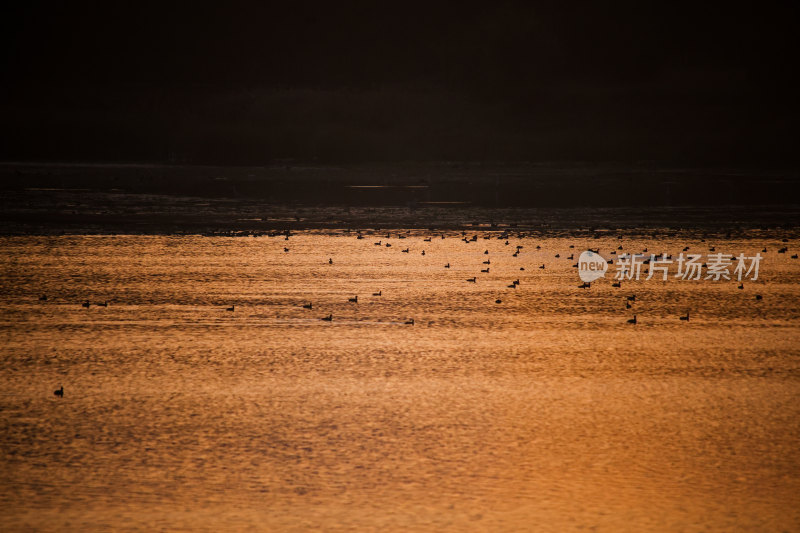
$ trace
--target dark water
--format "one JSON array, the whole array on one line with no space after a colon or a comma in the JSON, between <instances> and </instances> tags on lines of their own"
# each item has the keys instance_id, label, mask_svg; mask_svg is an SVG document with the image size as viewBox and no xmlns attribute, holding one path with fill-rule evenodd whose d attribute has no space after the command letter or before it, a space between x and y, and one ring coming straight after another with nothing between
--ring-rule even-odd
<instances>
[{"instance_id":1,"label":"dark water","mask_svg":"<svg viewBox=\"0 0 800 533\"><path fill-rule=\"evenodd\" d=\"M465 245L458 234L409 233L404 240L394 231L357 240L354 234L304 232L291 237L27 236L1 238L0 505L4 529L137 530L425 530L788 531L800 529L800 260L791 259L794 245L766 232L743 238L646 237L602 238L546 236L480 240ZM719 252L751 255L766 247L758 281L732 281L626 281L617 289L605 278L584 291L567 255L598 246L605 255L622 243L627 250ZM626 310L626 295L637 298ZM52 395L63 384L64 398ZM626 324L635 312L638 325Z\"/></svg>"}]
</instances>

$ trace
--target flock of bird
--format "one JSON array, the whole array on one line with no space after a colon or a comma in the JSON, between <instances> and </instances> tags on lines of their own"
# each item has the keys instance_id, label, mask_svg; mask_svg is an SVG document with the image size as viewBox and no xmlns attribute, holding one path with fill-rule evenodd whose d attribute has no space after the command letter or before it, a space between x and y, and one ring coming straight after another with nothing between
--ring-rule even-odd
<instances>
[{"instance_id":1,"label":"flock of bird","mask_svg":"<svg viewBox=\"0 0 800 533\"><path fill-rule=\"evenodd\" d=\"M466 243L478 242L479 237L475 233L469 238L464 230L460 240ZM635 294L625 298L626 309L632 309L636 299ZM491 264L491 259L487 258L483 263L486 267L480 269L480 273L490 274ZM381 247L392 248L392 242L384 242L383 238L372 244ZM508 233L503 233L495 238L505 241L504 245L510 245ZM509 282L508 288L515 289L520 285L520 279ZM512 257L518 257L524 247L517 244ZM690 320L690 313L688 310L685 315L679 316L679 320L687 322ZM591 289L591 282L584 282L577 286L582 289ZM639 322L637 314L631 318L626 323L635 325ZM615 288L622 288L622 281L614 281L611 286ZM470 283L477 283L478 275L465 279ZM616 250L611 250L610 255L616 255L618 251L623 250L623 246L619 245ZM320 320L332 322L333 315L329 314ZM348 299L349 303L358 303L358 295ZM302 305L302 307L309 310L313 309L312 303ZM410 247L402 248L401 253L411 253ZM406 320L405 324L414 325L414 318ZM357 232L357 240L365 239L361 232ZM782 247L777 253L785 253L789 247ZM569 253L568 260L575 260L574 253ZM434 237L426 237L423 242L431 242ZM397 234L396 238L405 239L407 235ZM542 264L537 267L542 270L546 270L546 264ZM498 297L494 302L501 305L502 299ZM333 258L328 258L328 264L334 265ZM290 234L287 230L284 239L289 240ZM372 296L381 296L383 291L378 291ZM762 295L755 295L755 300L762 300ZM444 265L444 269L451 269L449 262ZM599 255L599 249L588 248ZM426 256L426 251L422 249L419 255ZM562 257L559 252L553 256L557 259ZM646 258L642 263L646 265L651 262ZM446 239L445 234L439 234L440 239ZM482 238L487 240L494 237L487 235ZM385 237L387 240L391 238L391 234L387 233ZM737 289L744 289L744 285L740 283ZM488 249L483 252L484 256L490 254ZM647 247L640 252L644 254L648 252ZM288 253L290 249L284 246L284 252ZM715 247L711 246L709 250L714 253ZM683 248L684 253L689 250L688 246ZM672 259L672 255L666 255L666 259ZM572 268L578 268L578 264L574 263ZM613 260L608 260L607 264L613 264ZM233 307L229 307L227 311L234 311ZM574 245L570 245L569 249L575 249ZM525 267L520 267L519 271L524 271ZM537 244L536 249L540 250L541 246ZM761 252L767 252L766 247ZM796 254L791 258L797 258Z\"/></svg>"},{"instance_id":2,"label":"flock of bird","mask_svg":"<svg viewBox=\"0 0 800 533\"><path fill-rule=\"evenodd\" d=\"M99 307L108 307L108 301L92 303L88 299L80 304L84 308L89 308L93 305ZM637 300L635 294L624 297L626 309L632 309ZM466 243L478 242L478 237L477 233L468 238L466 231L461 233L461 240ZM480 274L489 274L491 267L491 259L488 258L482 263L486 267L480 269ZM393 244L382 239L372 244L379 246L390 248ZM509 282L508 288L515 289L520 286L520 279ZM505 240L505 245L510 245L508 233L499 234L498 239ZM627 320L627 324L638 325L638 315L634 314L632 318ZM524 247L517 244L512 257L518 257ZM64 394L63 385L54 391L54 395L63 398ZM689 322L691 313L687 311L685 315L678 317L680 321ZM591 289L591 282L584 282L577 286L582 289ZM333 316L330 312L328 315L320 318L320 320L329 322L333 321ZM610 285L614 288L622 288L622 281L615 281ZM313 310L313 303L302 304L302 309ZM348 299L348 303L358 303L358 294ZM478 275L465 279L471 283L477 283ZM412 317L403 323L412 326L416 323ZM225 308L226 312L235 312L235 304ZM611 250L610 255L616 255L618 250L623 250L622 245L618 245L617 250ZM779 248L778 253L785 254L788 250L788 246ZM44 294L39 297L39 301L48 301L48 296ZM291 234L287 231L281 235L288 241ZM371 295L377 297L383 296L381 289ZM410 246L401 250L402 253L411 253ZM356 238L360 240L365 238L359 231ZM452 265L448 262L444 265L444 269L450 269ZM328 258L328 265L334 265L333 258ZM431 242L433 237L426 237L423 242ZM284 254L290 252L289 247L283 247ZM566 259L574 260L574 253L571 253ZM546 264L542 264L537 267L542 270L546 269ZM405 239L406 235L398 234L397 239ZM501 305L502 299L498 297L494 302ZM739 282L738 289L743 290L745 285ZM757 294L754 299L763 300L762 295ZM490 255L487 248L482 255ZM562 256L558 252L554 257L558 259ZM791 259L797 259L799 255L793 254ZM588 249L599 254L599 249ZM445 234L440 234L440 239L445 239ZM650 260L644 260L642 264L648 264ZM420 255L425 256L426 252L422 250ZM487 239L493 238L487 235L482 238ZM613 264L613 260L607 260L608 264ZM391 234L386 234L386 239L390 238ZM689 250L688 246L683 249L684 252ZM642 253L646 253L648 248L644 248ZM519 271L524 271L525 267L520 267ZM766 253L767 249L763 247L762 252ZM709 251L715 251L713 245ZM537 244L536 249L542 249ZM578 268L577 262L573 267ZM782 242L789 242L786 238ZM570 245L571 250L575 245Z\"/></svg>"}]
</instances>

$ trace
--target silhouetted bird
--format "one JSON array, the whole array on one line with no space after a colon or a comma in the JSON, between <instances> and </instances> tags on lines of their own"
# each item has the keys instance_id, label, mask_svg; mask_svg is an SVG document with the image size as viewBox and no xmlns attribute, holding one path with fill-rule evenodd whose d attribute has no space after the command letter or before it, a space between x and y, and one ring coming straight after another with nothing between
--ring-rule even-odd
<instances>
[{"instance_id":1,"label":"silhouetted bird","mask_svg":"<svg viewBox=\"0 0 800 533\"><path fill-rule=\"evenodd\" d=\"M484 254L487 255L489 254L489 251L487 250L485 250Z\"/></svg>"},{"instance_id":2,"label":"silhouetted bird","mask_svg":"<svg viewBox=\"0 0 800 533\"><path fill-rule=\"evenodd\" d=\"M286 248L285 246L284 251L285 252L289 252L289 248Z\"/></svg>"},{"instance_id":3,"label":"silhouetted bird","mask_svg":"<svg viewBox=\"0 0 800 533\"><path fill-rule=\"evenodd\" d=\"M545 269L545 265L543 264L538 268L543 269Z\"/></svg>"},{"instance_id":4,"label":"silhouetted bird","mask_svg":"<svg viewBox=\"0 0 800 533\"><path fill-rule=\"evenodd\" d=\"M48 298L47 295L43 295L39 297L39 301L47 301Z\"/></svg>"},{"instance_id":5,"label":"silhouetted bird","mask_svg":"<svg viewBox=\"0 0 800 533\"><path fill-rule=\"evenodd\" d=\"M326 317L321 318L321 320L326 321L332 321L332 314L330 314Z\"/></svg>"},{"instance_id":6,"label":"silhouetted bird","mask_svg":"<svg viewBox=\"0 0 800 533\"><path fill-rule=\"evenodd\" d=\"M466 280L466 281L475 283L476 282L476 278L474 277L472 278L470 278Z\"/></svg>"},{"instance_id":7,"label":"silhouetted bird","mask_svg":"<svg viewBox=\"0 0 800 533\"><path fill-rule=\"evenodd\" d=\"M761 300L763 299L762 295L756 295L755 298L757 300Z\"/></svg>"},{"instance_id":8,"label":"silhouetted bird","mask_svg":"<svg viewBox=\"0 0 800 533\"><path fill-rule=\"evenodd\" d=\"M743 283L741 283L738 285L738 289L744 289Z\"/></svg>"},{"instance_id":9,"label":"silhouetted bird","mask_svg":"<svg viewBox=\"0 0 800 533\"><path fill-rule=\"evenodd\" d=\"M637 317L635 314L633 318L628 320L627 323L636 325L637 323Z\"/></svg>"},{"instance_id":10,"label":"silhouetted bird","mask_svg":"<svg viewBox=\"0 0 800 533\"><path fill-rule=\"evenodd\" d=\"M555 258L560 258L560 254L555 254Z\"/></svg>"},{"instance_id":11,"label":"silhouetted bird","mask_svg":"<svg viewBox=\"0 0 800 533\"><path fill-rule=\"evenodd\" d=\"M358 297L356 296L352 298L349 298L348 301L350 302L357 303L358 301Z\"/></svg>"},{"instance_id":12,"label":"silhouetted bird","mask_svg":"<svg viewBox=\"0 0 800 533\"><path fill-rule=\"evenodd\" d=\"M516 289L517 285L512 283L511 285L508 285L508 288L511 288Z\"/></svg>"},{"instance_id":13,"label":"silhouetted bird","mask_svg":"<svg viewBox=\"0 0 800 533\"><path fill-rule=\"evenodd\" d=\"M329 259L328 263L332 265L333 263L332 258L329 258Z\"/></svg>"},{"instance_id":14,"label":"silhouetted bird","mask_svg":"<svg viewBox=\"0 0 800 533\"><path fill-rule=\"evenodd\" d=\"M484 273L489 273L490 268L489 270L489 268L485 269L481 269L481 272Z\"/></svg>"},{"instance_id":15,"label":"silhouetted bird","mask_svg":"<svg viewBox=\"0 0 800 533\"><path fill-rule=\"evenodd\" d=\"M487 260L482 263L488 265L490 264L490 260Z\"/></svg>"},{"instance_id":16,"label":"silhouetted bird","mask_svg":"<svg viewBox=\"0 0 800 533\"><path fill-rule=\"evenodd\" d=\"M448 269L450 268L450 264L448 262L444 267L444 268L448 268Z\"/></svg>"},{"instance_id":17,"label":"silhouetted bird","mask_svg":"<svg viewBox=\"0 0 800 533\"><path fill-rule=\"evenodd\" d=\"M689 321L689 311L686 312L688 313L684 316L680 316L679 319L682 321Z\"/></svg>"},{"instance_id":18,"label":"silhouetted bird","mask_svg":"<svg viewBox=\"0 0 800 533\"><path fill-rule=\"evenodd\" d=\"M499 299L498 299L494 302L497 304L501 304L503 302Z\"/></svg>"},{"instance_id":19,"label":"silhouetted bird","mask_svg":"<svg viewBox=\"0 0 800 533\"><path fill-rule=\"evenodd\" d=\"M400 250L404 253L409 253L409 248L405 248L407 249Z\"/></svg>"},{"instance_id":20,"label":"silhouetted bird","mask_svg":"<svg viewBox=\"0 0 800 533\"><path fill-rule=\"evenodd\" d=\"M108 307L108 303L109 302L105 301L101 303L95 303L96 306L107 307Z\"/></svg>"},{"instance_id":21,"label":"silhouetted bird","mask_svg":"<svg viewBox=\"0 0 800 533\"><path fill-rule=\"evenodd\" d=\"M81 304L83 308L89 308L91 304L90 303L88 300Z\"/></svg>"},{"instance_id":22,"label":"silhouetted bird","mask_svg":"<svg viewBox=\"0 0 800 533\"><path fill-rule=\"evenodd\" d=\"M423 256L427 255L426 254L424 250L421 252L422 257Z\"/></svg>"},{"instance_id":23,"label":"silhouetted bird","mask_svg":"<svg viewBox=\"0 0 800 533\"><path fill-rule=\"evenodd\" d=\"M373 293L373 296L382 296L382 290L380 290L376 293Z\"/></svg>"},{"instance_id":24,"label":"silhouetted bird","mask_svg":"<svg viewBox=\"0 0 800 533\"><path fill-rule=\"evenodd\" d=\"M54 395L59 397L63 397L64 394L63 385L60 388L60 389L54 391Z\"/></svg>"},{"instance_id":25,"label":"silhouetted bird","mask_svg":"<svg viewBox=\"0 0 800 533\"><path fill-rule=\"evenodd\" d=\"M634 295L630 295L632 296L628 296L627 299L629 301L634 301L636 300L636 296Z\"/></svg>"},{"instance_id":26,"label":"silhouetted bird","mask_svg":"<svg viewBox=\"0 0 800 533\"><path fill-rule=\"evenodd\" d=\"M617 281L612 283L612 287L619 288L621 287L621 281Z\"/></svg>"},{"instance_id":27,"label":"silhouetted bird","mask_svg":"<svg viewBox=\"0 0 800 533\"><path fill-rule=\"evenodd\" d=\"M631 306L630 302L626 302L626 309L629 309L633 306Z\"/></svg>"},{"instance_id":28,"label":"silhouetted bird","mask_svg":"<svg viewBox=\"0 0 800 533\"><path fill-rule=\"evenodd\" d=\"M410 325L414 325L415 323L413 318L405 322L405 324Z\"/></svg>"},{"instance_id":29,"label":"silhouetted bird","mask_svg":"<svg viewBox=\"0 0 800 533\"><path fill-rule=\"evenodd\" d=\"M226 308L226 312L227 311L233 312L235 310L235 306L233 305L230 307Z\"/></svg>"},{"instance_id":30,"label":"silhouetted bird","mask_svg":"<svg viewBox=\"0 0 800 533\"><path fill-rule=\"evenodd\" d=\"M313 309L313 305L311 302L308 304L306 304L302 306L304 309Z\"/></svg>"},{"instance_id":31,"label":"silhouetted bird","mask_svg":"<svg viewBox=\"0 0 800 533\"><path fill-rule=\"evenodd\" d=\"M578 287L582 289L586 289L591 287L591 283L589 282L584 282L583 284L578 286Z\"/></svg>"}]
</instances>

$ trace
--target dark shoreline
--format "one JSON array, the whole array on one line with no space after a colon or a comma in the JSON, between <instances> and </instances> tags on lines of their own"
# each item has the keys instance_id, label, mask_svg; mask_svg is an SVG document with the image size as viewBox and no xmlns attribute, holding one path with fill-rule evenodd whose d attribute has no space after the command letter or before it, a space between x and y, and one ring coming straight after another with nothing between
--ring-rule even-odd
<instances>
[{"instance_id":1,"label":"dark shoreline","mask_svg":"<svg viewBox=\"0 0 800 533\"><path fill-rule=\"evenodd\" d=\"M743 235L755 229L796 236L800 227L799 179L793 171L664 168L651 165L492 163L430 163L342 167L301 165L290 163L265 167L211 167L152 164L76 164L0 163L0 235L46 234L264 234L287 231L406 228L439 231L477 231L492 230L547 234L566 232L591 234L619 231L683 231Z\"/></svg>"}]
</instances>

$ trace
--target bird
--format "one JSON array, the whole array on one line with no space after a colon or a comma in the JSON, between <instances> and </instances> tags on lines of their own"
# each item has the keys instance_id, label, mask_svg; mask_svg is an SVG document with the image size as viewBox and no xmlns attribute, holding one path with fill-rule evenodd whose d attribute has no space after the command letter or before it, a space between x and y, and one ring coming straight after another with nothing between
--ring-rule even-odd
<instances>
[{"instance_id":1,"label":"bird","mask_svg":"<svg viewBox=\"0 0 800 533\"><path fill-rule=\"evenodd\" d=\"M538 268L543 269L545 269L545 265L543 264Z\"/></svg>"},{"instance_id":2,"label":"bird","mask_svg":"<svg viewBox=\"0 0 800 533\"><path fill-rule=\"evenodd\" d=\"M520 283L519 279L515 280L512 283L515 285L519 285Z\"/></svg>"},{"instance_id":3,"label":"bird","mask_svg":"<svg viewBox=\"0 0 800 533\"><path fill-rule=\"evenodd\" d=\"M313 309L313 305L310 301L310 303L306 304L305 303L302 307L305 309Z\"/></svg>"},{"instance_id":4,"label":"bird","mask_svg":"<svg viewBox=\"0 0 800 533\"><path fill-rule=\"evenodd\" d=\"M490 264L490 260L487 260L482 263L488 265Z\"/></svg>"},{"instance_id":5,"label":"bird","mask_svg":"<svg viewBox=\"0 0 800 533\"><path fill-rule=\"evenodd\" d=\"M484 255L488 255L489 253L489 251L487 250L485 250Z\"/></svg>"},{"instance_id":6,"label":"bird","mask_svg":"<svg viewBox=\"0 0 800 533\"><path fill-rule=\"evenodd\" d=\"M578 286L578 287L582 289L586 289L591 287L591 283L589 282L583 282L583 284Z\"/></svg>"},{"instance_id":7,"label":"bird","mask_svg":"<svg viewBox=\"0 0 800 533\"><path fill-rule=\"evenodd\" d=\"M762 250L763 253L766 253L767 251L766 247L765 249L764 247Z\"/></svg>"},{"instance_id":8,"label":"bird","mask_svg":"<svg viewBox=\"0 0 800 533\"><path fill-rule=\"evenodd\" d=\"M560 254L555 254L555 258L560 258Z\"/></svg>"},{"instance_id":9,"label":"bird","mask_svg":"<svg viewBox=\"0 0 800 533\"><path fill-rule=\"evenodd\" d=\"M612 283L612 287L619 288L621 287L621 281L617 281L617 282Z\"/></svg>"},{"instance_id":10,"label":"bird","mask_svg":"<svg viewBox=\"0 0 800 533\"><path fill-rule=\"evenodd\" d=\"M321 320L326 321L332 321L332 314L330 314L326 317L321 318Z\"/></svg>"},{"instance_id":11,"label":"bird","mask_svg":"<svg viewBox=\"0 0 800 533\"><path fill-rule=\"evenodd\" d=\"M226 312L227 311L233 312L235 310L235 306L233 305L230 307L226 308Z\"/></svg>"},{"instance_id":12,"label":"bird","mask_svg":"<svg viewBox=\"0 0 800 533\"><path fill-rule=\"evenodd\" d=\"M635 316L631 319L627 320L627 323L636 325L637 323L637 315L633 315Z\"/></svg>"},{"instance_id":13,"label":"bird","mask_svg":"<svg viewBox=\"0 0 800 533\"><path fill-rule=\"evenodd\" d=\"M762 295L758 294L760 295L756 295L755 298L757 300L761 300L763 299Z\"/></svg>"},{"instance_id":14,"label":"bird","mask_svg":"<svg viewBox=\"0 0 800 533\"><path fill-rule=\"evenodd\" d=\"M382 290L380 290L376 293L373 293L373 296L382 296Z\"/></svg>"},{"instance_id":15,"label":"bird","mask_svg":"<svg viewBox=\"0 0 800 533\"><path fill-rule=\"evenodd\" d=\"M379 241L373 244L376 246L380 246L382 245L382 241Z\"/></svg>"},{"instance_id":16,"label":"bird","mask_svg":"<svg viewBox=\"0 0 800 533\"><path fill-rule=\"evenodd\" d=\"M90 307L90 303L88 300L81 304L83 308L88 308Z\"/></svg>"},{"instance_id":17,"label":"bird","mask_svg":"<svg viewBox=\"0 0 800 533\"><path fill-rule=\"evenodd\" d=\"M389 243L386 243L385 245L386 247L390 247L393 246Z\"/></svg>"},{"instance_id":18,"label":"bird","mask_svg":"<svg viewBox=\"0 0 800 533\"><path fill-rule=\"evenodd\" d=\"M636 300L636 296L634 295L630 295L632 296L628 296L627 299L629 301L634 301Z\"/></svg>"},{"instance_id":19,"label":"bird","mask_svg":"<svg viewBox=\"0 0 800 533\"><path fill-rule=\"evenodd\" d=\"M405 324L410 325L414 325L415 323L413 318L412 318L405 322Z\"/></svg>"},{"instance_id":20,"label":"bird","mask_svg":"<svg viewBox=\"0 0 800 533\"><path fill-rule=\"evenodd\" d=\"M499 299L496 299L495 303L497 304L501 304L503 302Z\"/></svg>"},{"instance_id":21,"label":"bird","mask_svg":"<svg viewBox=\"0 0 800 533\"><path fill-rule=\"evenodd\" d=\"M744 289L743 283L741 283L738 285L738 289Z\"/></svg>"},{"instance_id":22,"label":"bird","mask_svg":"<svg viewBox=\"0 0 800 533\"><path fill-rule=\"evenodd\" d=\"M421 255L424 256L426 255L425 251L423 250L422 249Z\"/></svg>"},{"instance_id":23,"label":"bird","mask_svg":"<svg viewBox=\"0 0 800 533\"><path fill-rule=\"evenodd\" d=\"M481 269L481 272L484 273L489 273L490 268L485 268L487 269Z\"/></svg>"},{"instance_id":24,"label":"bird","mask_svg":"<svg viewBox=\"0 0 800 533\"><path fill-rule=\"evenodd\" d=\"M476 282L476 278L474 277L472 278L470 278L466 280L466 281L475 283Z\"/></svg>"},{"instance_id":25,"label":"bird","mask_svg":"<svg viewBox=\"0 0 800 533\"><path fill-rule=\"evenodd\" d=\"M48 298L47 295L43 295L39 297L39 301L47 301Z\"/></svg>"},{"instance_id":26,"label":"bird","mask_svg":"<svg viewBox=\"0 0 800 533\"><path fill-rule=\"evenodd\" d=\"M60 389L54 391L54 395L63 398L64 393L63 386L63 384L60 388Z\"/></svg>"},{"instance_id":27,"label":"bird","mask_svg":"<svg viewBox=\"0 0 800 533\"><path fill-rule=\"evenodd\" d=\"M680 316L679 319L682 321L689 321L689 311L686 312L688 313L684 316Z\"/></svg>"},{"instance_id":28,"label":"bird","mask_svg":"<svg viewBox=\"0 0 800 533\"><path fill-rule=\"evenodd\" d=\"M524 267L520 267L520 271L524 271L526 269Z\"/></svg>"},{"instance_id":29,"label":"bird","mask_svg":"<svg viewBox=\"0 0 800 533\"><path fill-rule=\"evenodd\" d=\"M450 268L450 264L448 263L443 267L446 268Z\"/></svg>"},{"instance_id":30,"label":"bird","mask_svg":"<svg viewBox=\"0 0 800 533\"><path fill-rule=\"evenodd\" d=\"M95 303L96 306L107 307L108 307L108 303L109 302L105 301L101 303Z\"/></svg>"},{"instance_id":31,"label":"bird","mask_svg":"<svg viewBox=\"0 0 800 533\"><path fill-rule=\"evenodd\" d=\"M332 265L333 263L332 257L331 259L330 257L328 263Z\"/></svg>"},{"instance_id":32,"label":"bird","mask_svg":"<svg viewBox=\"0 0 800 533\"><path fill-rule=\"evenodd\" d=\"M626 302L626 309L629 309L633 306L631 306L630 302Z\"/></svg>"},{"instance_id":33,"label":"bird","mask_svg":"<svg viewBox=\"0 0 800 533\"><path fill-rule=\"evenodd\" d=\"M404 253L409 253L409 248L405 248L407 249L400 250Z\"/></svg>"},{"instance_id":34,"label":"bird","mask_svg":"<svg viewBox=\"0 0 800 533\"><path fill-rule=\"evenodd\" d=\"M508 285L508 288L511 288L516 289L517 285L512 283L511 285Z\"/></svg>"},{"instance_id":35,"label":"bird","mask_svg":"<svg viewBox=\"0 0 800 533\"><path fill-rule=\"evenodd\" d=\"M352 298L349 298L348 301L350 302L357 303L358 301L358 297L356 296Z\"/></svg>"},{"instance_id":36,"label":"bird","mask_svg":"<svg viewBox=\"0 0 800 533\"><path fill-rule=\"evenodd\" d=\"M284 252L289 252L289 248L284 247Z\"/></svg>"},{"instance_id":37,"label":"bird","mask_svg":"<svg viewBox=\"0 0 800 533\"><path fill-rule=\"evenodd\" d=\"M432 239L429 237L427 238L426 239L425 237L424 242L431 242Z\"/></svg>"}]
</instances>

